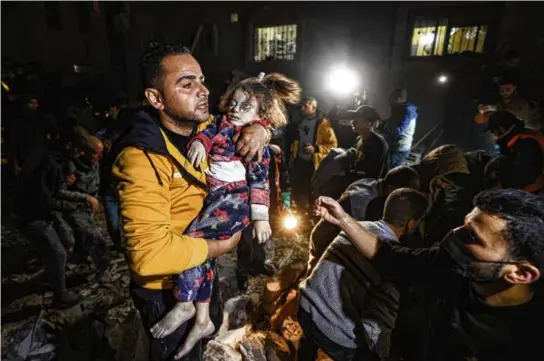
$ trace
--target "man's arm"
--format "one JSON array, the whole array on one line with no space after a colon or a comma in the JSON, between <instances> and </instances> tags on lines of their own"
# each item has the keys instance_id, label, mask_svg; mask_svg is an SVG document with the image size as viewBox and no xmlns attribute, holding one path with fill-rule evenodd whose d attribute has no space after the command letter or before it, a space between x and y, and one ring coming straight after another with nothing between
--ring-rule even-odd
<instances>
[{"instance_id":1,"label":"man's arm","mask_svg":"<svg viewBox=\"0 0 544 361\"><path fill-rule=\"evenodd\" d=\"M358 222L347 214L337 202L327 197L320 197L316 203L316 207L315 214L322 217L327 222L338 225L346 236L359 251L363 255L367 258L374 261L374 263L380 271L386 277L392 277L414 283L427 278L435 273L434 261L438 248L422 249L412 249L391 245L386 242L382 242L379 238L365 230Z\"/></svg>"},{"instance_id":2,"label":"man's arm","mask_svg":"<svg viewBox=\"0 0 544 361\"><path fill-rule=\"evenodd\" d=\"M169 188L172 180L171 166L167 158L155 154L149 153L147 158L143 151L129 146L123 150L114 165L112 171L117 183L117 191L119 200L121 224L123 235L126 242L130 267L132 271L142 276L152 276L177 274L187 269L200 265L207 259L226 253L236 245L239 234L226 241L210 241L200 238L195 238L175 232L171 228L171 201ZM161 178L160 184L157 175Z\"/></svg>"}]
</instances>

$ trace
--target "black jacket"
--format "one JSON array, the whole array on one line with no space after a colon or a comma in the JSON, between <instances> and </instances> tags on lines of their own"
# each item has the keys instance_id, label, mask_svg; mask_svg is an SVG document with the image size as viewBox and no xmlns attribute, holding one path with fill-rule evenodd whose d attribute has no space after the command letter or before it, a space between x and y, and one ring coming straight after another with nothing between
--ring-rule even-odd
<instances>
[{"instance_id":1,"label":"black jacket","mask_svg":"<svg viewBox=\"0 0 544 361\"><path fill-rule=\"evenodd\" d=\"M30 169L24 169L21 178L18 188L17 203L14 210L16 215L29 220L49 220L52 212L55 208L55 198L56 194L61 188L64 181L63 166L67 160L59 151L53 150L49 150L43 154L43 156L34 168Z\"/></svg>"},{"instance_id":2,"label":"black jacket","mask_svg":"<svg viewBox=\"0 0 544 361\"><path fill-rule=\"evenodd\" d=\"M402 284L417 286L419 298L425 302L424 314L414 328L419 327L412 332L418 332L421 343L419 347L420 354L414 358L420 361L463 361L467 360L490 361L539 360L542 354L541 345L542 334L539 326L544 320L544 292L542 282L535 284L535 295L531 301L523 305L506 307L492 307L484 303L472 288L469 281L449 271L452 260L447 253L438 246L426 249L411 249L383 242L373 262L383 278L392 277Z\"/></svg>"},{"instance_id":3,"label":"black jacket","mask_svg":"<svg viewBox=\"0 0 544 361\"><path fill-rule=\"evenodd\" d=\"M544 161L544 155L543 150L539 143L535 139L527 138L518 139L514 143L509 145L510 141L514 139L517 135L524 134L530 134L534 132L521 126L516 128L506 137L500 140L498 143L502 155L512 157L514 161L514 169L512 170L517 176L518 183L522 188L531 184L542 174L542 172Z\"/></svg>"}]
</instances>

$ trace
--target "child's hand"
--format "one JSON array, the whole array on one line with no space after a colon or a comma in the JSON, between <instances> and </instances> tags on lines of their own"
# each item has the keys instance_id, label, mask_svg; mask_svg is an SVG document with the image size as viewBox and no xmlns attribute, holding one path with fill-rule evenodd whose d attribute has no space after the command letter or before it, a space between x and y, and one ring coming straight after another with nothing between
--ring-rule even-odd
<instances>
[{"instance_id":1,"label":"child's hand","mask_svg":"<svg viewBox=\"0 0 544 361\"><path fill-rule=\"evenodd\" d=\"M272 233L270 225L268 221L255 221L254 224L253 233L253 237L258 239L256 240L258 240L260 244L262 244L266 242L270 239Z\"/></svg>"},{"instance_id":2,"label":"child's hand","mask_svg":"<svg viewBox=\"0 0 544 361\"><path fill-rule=\"evenodd\" d=\"M188 156L191 163L195 168L199 168L201 162L205 160L207 155L206 150L202 142L198 141L194 141L191 146L188 152Z\"/></svg>"}]
</instances>

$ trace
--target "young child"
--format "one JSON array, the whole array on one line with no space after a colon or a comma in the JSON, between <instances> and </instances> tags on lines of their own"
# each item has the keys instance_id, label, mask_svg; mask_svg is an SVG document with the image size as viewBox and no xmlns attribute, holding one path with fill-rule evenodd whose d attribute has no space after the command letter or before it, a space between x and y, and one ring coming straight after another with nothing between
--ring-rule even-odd
<instances>
[{"instance_id":1,"label":"young child","mask_svg":"<svg viewBox=\"0 0 544 361\"><path fill-rule=\"evenodd\" d=\"M243 230L252 220L256 238L263 244L271 235L268 212L270 201L268 179L268 169L270 161L270 151L265 147L262 162L254 161L244 164L243 159L236 154L234 136L244 126L257 122L265 126L279 127L287 123L284 102L295 103L300 99L300 88L298 83L280 74L275 73L265 76L262 72L259 77L246 79L230 89L222 97L219 108L224 115L219 117L205 130L196 135L189 144L188 158L196 167L209 156L209 166L206 170L207 180L210 190L201 213L192 223L186 233L191 236L209 239L227 239L236 233ZM174 284L174 295L178 302L164 318L151 328L151 332L155 338L162 338L170 334L196 314L196 321L183 346L174 358L179 359L186 355L201 338L211 335L215 330L209 315L209 310L215 258L197 267L185 271L176 278Z\"/></svg>"}]
</instances>

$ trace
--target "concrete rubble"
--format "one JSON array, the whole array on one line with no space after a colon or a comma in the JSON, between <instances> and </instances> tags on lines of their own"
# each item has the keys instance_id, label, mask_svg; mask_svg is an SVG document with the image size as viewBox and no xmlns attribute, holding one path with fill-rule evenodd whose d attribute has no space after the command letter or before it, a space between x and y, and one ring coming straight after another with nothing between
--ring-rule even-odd
<instances>
[{"instance_id":1,"label":"concrete rubble","mask_svg":"<svg viewBox=\"0 0 544 361\"><path fill-rule=\"evenodd\" d=\"M3 222L2 232L2 360L17 360L8 356L9 350L21 343L23 337L37 320L41 312L40 324L43 335L43 344L54 349L55 359L61 361L86 361L97 360L112 361L147 360L148 348L147 339L136 310L129 296L128 287L130 280L128 268L123 255L115 252L112 247L108 249L110 264L106 273L102 279L94 279L91 264L67 265L68 286L83 297L83 302L69 309L58 310L51 307L52 294L45 282L45 276L36 251L8 222ZM220 285L224 302L223 321L214 338L207 343L204 354L204 360L240 361L245 360L281 361L294 360L296 353L294 332L282 330L293 328L291 315L284 317L287 321L274 327L278 332L272 332L270 321L271 317L278 321L278 313L284 304L293 301L293 293L305 268L307 253L307 237L298 236L285 239L275 239L274 262L279 272L272 278L261 276L250 277L248 291L240 295L236 279L236 251L219 258ZM276 294L270 294L268 287L272 282L278 286ZM104 219L100 216L98 223L106 236Z\"/></svg>"}]
</instances>

